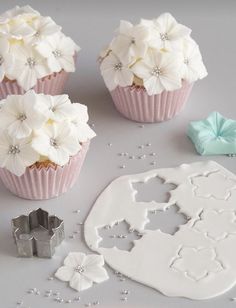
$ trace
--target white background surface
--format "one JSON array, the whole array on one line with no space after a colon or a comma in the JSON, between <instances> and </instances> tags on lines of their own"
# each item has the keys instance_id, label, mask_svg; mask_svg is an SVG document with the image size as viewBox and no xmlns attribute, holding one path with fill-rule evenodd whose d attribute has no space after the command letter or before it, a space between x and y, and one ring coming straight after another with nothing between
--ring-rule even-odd
<instances>
[{"instance_id":1,"label":"white background surface","mask_svg":"<svg viewBox=\"0 0 236 308\"><path fill-rule=\"evenodd\" d=\"M89 1L63 0L28 1L28 3L44 15L49 15L59 24L63 26L64 32L72 37L82 48L78 58L78 67L76 73L72 74L65 90L74 101L81 101L89 106L90 122L95 124L95 130L98 136L93 141L80 177L75 187L68 193L58 199L42 202L25 201L13 196L0 184L0 308L14 308L19 300L24 300L23 308L53 308L62 306L81 307L86 303L98 300L101 307L127 307L131 308L158 307L164 308L181 307L235 307L235 302L230 301L230 297L236 297L236 287L222 297L207 301L193 301L186 299L168 298L149 288L128 280L120 282L109 269L110 280L82 293L80 304L59 304L44 296L44 291L50 289L61 292L63 298L73 298L79 294L67 287L66 283L55 280L51 281L46 280L58 268L69 251L88 251L83 241L83 235L76 235L75 239L68 238L74 231L81 228L75 224L84 220L98 195L112 179L123 174L143 172L151 168L152 156L142 160L128 160L118 156L118 152L127 152L137 156L140 152L139 145L149 142L153 145L143 150L144 153L156 152L157 167L166 167L206 159L197 155L193 146L186 136L186 127L190 120L203 119L214 109L229 117L236 118L236 101L235 97L236 77L236 39L235 35L236 21L236 2L232 0L221 1L167 0L148 0L144 1L124 0L117 1L109 0ZM172 121L160 124L153 124L140 128L138 124L122 118L115 109L101 77L95 60L102 47L111 40L114 31L118 26L120 18L136 22L141 18L153 18L168 10L182 23L193 29L193 37L199 44L210 76L195 85L191 96L183 113ZM16 251L11 232L10 219L16 216L41 207L64 218L67 238L57 251L53 259L24 259L16 258ZM221 157L209 157L214 159L232 172L236 172L236 158ZM0 0L0 8L2 12L18 4L28 4L24 1ZM122 302L120 291L128 288L131 293L127 302ZM27 295L27 289L36 287L41 291L41 295ZM81 214L72 213L77 209L81 209ZM119 166L124 164L126 168L121 170ZM112 147L107 146L111 141Z\"/></svg>"}]
</instances>

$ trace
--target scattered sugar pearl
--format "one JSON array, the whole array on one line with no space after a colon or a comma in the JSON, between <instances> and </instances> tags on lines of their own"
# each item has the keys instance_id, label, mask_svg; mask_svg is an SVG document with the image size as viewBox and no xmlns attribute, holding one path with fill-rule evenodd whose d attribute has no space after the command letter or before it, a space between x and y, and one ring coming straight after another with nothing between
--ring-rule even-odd
<instances>
[{"instance_id":1,"label":"scattered sugar pearl","mask_svg":"<svg viewBox=\"0 0 236 308\"><path fill-rule=\"evenodd\" d=\"M54 280L54 277L50 276L51 277L48 277L49 282L50 281Z\"/></svg>"},{"instance_id":2,"label":"scattered sugar pearl","mask_svg":"<svg viewBox=\"0 0 236 308\"><path fill-rule=\"evenodd\" d=\"M15 304L17 304L17 306L22 306L23 305L23 301L19 301Z\"/></svg>"},{"instance_id":3,"label":"scattered sugar pearl","mask_svg":"<svg viewBox=\"0 0 236 308\"><path fill-rule=\"evenodd\" d=\"M151 165L156 165L156 162L154 161L149 164Z\"/></svg>"},{"instance_id":4,"label":"scattered sugar pearl","mask_svg":"<svg viewBox=\"0 0 236 308\"><path fill-rule=\"evenodd\" d=\"M129 299L126 297L122 297L121 300L123 301L127 301Z\"/></svg>"},{"instance_id":5,"label":"scattered sugar pearl","mask_svg":"<svg viewBox=\"0 0 236 308\"><path fill-rule=\"evenodd\" d=\"M139 125L139 128L144 128L144 127L143 123L142 125Z\"/></svg>"},{"instance_id":6,"label":"scattered sugar pearl","mask_svg":"<svg viewBox=\"0 0 236 308\"><path fill-rule=\"evenodd\" d=\"M121 294L125 295L129 295L130 293L130 291L128 290L125 290L121 291Z\"/></svg>"},{"instance_id":7,"label":"scattered sugar pearl","mask_svg":"<svg viewBox=\"0 0 236 308\"><path fill-rule=\"evenodd\" d=\"M96 302L93 302L94 307L95 306L100 304L99 301L94 301Z\"/></svg>"},{"instance_id":8,"label":"scattered sugar pearl","mask_svg":"<svg viewBox=\"0 0 236 308\"><path fill-rule=\"evenodd\" d=\"M80 210L78 209L76 210L74 210L73 213L75 213L79 214L80 212Z\"/></svg>"},{"instance_id":9,"label":"scattered sugar pearl","mask_svg":"<svg viewBox=\"0 0 236 308\"><path fill-rule=\"evenodd\" d=\"M31 289L27 291L27 293L32 294L35 292L33 291L35 290Z\"/></svg>"},{"instance_id":10,"label":"scattered sugar pearl","mask_svg":"<svg viewBox=\"0 0 236 308\"><path fill-rule=\"evenodd\" d=\"M71 299L67 299L69 300L65 300L67 301L65 302L69 304L73 302L72 301Z\"/></svg>"},{"instance_id":11,"label":"scattered sugar pearl","mask_svg":"<svg viewBox=\"0 0 236 308\"><path fill-rule=\"evenodd\" d=\"M147 147L151 146L151 143L147 143L146 145Z\"/></svg>"},{"instance_id":12,"label":"scattered sugar pearl","mask_svg":"<svg viewBox=\"0 0 236 308\"><path fill-rule=\"evenodd\" d=\"M129 159L134 159L136 157L132 155L133 156L129 156Z\"/></svg>"},{"instance_id":13,"label":"scattered sugar pearl","mask_svg":"<svg viewBox=\"0 0 236 308\"><path fill-rule=\"evenodd\" d=\"M139 145L138 147L139 149L143 149L144 147L144 145Z\"/></svg>"},{"instance_id":14,"label":"scattered sugar pearl","mask_svg":"<svg viewBox=\"0 0 236 308\"><path fill-rule=\"evenodd\" d=\"M121 165L120 168L121 169L125 169L125 165Z\"/></svg>"},{"instance_id":15,"label":"scattered sugar pearl","mask_svg":"<svg viewBox=\"0 0 236 308\"><path fill-rule=\"evenodd\" d=\"M150 153L150 156L156 156L156 154L157 153L154 152Z\"/></svg>"},{"instance_id":16,"label":"scattered sugar pearl","mask_svg":"<svg viewBox=\"0 0 236 308\"><path fill-rule=\"evenodd\" d=\"M110 148L112 145L112 143L109 142L108 145Z\"/></svg>"},{"instance_id":17,"label":"scattered sugar pearl","mask_svg":"<svg viewBox=\"0 0 236 308\"><path fill-rule=\"evenodd\" d=\"M139 155L139 159L145 159L146 157L146 155L144 154L140 156Z\"/></svg>"}]
</instances>

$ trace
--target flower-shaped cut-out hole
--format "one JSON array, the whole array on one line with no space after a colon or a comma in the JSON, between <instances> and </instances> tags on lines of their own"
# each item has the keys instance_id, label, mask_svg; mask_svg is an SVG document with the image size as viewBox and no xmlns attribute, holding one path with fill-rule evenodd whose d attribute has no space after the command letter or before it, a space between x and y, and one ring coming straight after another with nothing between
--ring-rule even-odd
<instances>
[{"instance_id":1,"label":"flower-shaped cut-out hole","mask_svg":"<svg viewBox=\"0 0 236 308\"><path fill-rule=\"evenodd\" d=\"M135 230L130 228L129 224L125 221L120 221L122 222L116 222L113 226L107 225L103 227L98 230L99 234L99 236L103 239L100 243L100 247L110 248L115 247L116 247L121 250L131 251L134 245L132 241L140 239L142 235L140 234Z\"/></svg>"},{"instance_id":2,"label":"flower-shaped cut-out hole","mask_svg":"<svg viewBox=\"0 0 236 308\"><path fill-rule=\"evenodd\" d=\"M221 200L227 200L231 197L231 193L233 189L236 189L236 181L226 177L226 176L218 172L214 172L212 173L207 174L209 175L204 175L196 176L191 179L192 184L195 186L194 191L194 192L197 197L209 198L213 198Z\"/></svg>"},{"instance_id":3,"label":"flower-shaped cut-out hole","mask_svg":"<svg viewBox=\"0 0 236 308\"><path fill-rule=\"evenodd\" d=\"M200 215L200 219L196 221L194 225L194 229L204 233L210 238L214 240L221 240L225 238L229 235L235 235L236 233L236 216L234 211L222 211L208 210L204 210Z\"/></svg>"},{"instance_id":4,"label":"flower-shaped cut-out hole","mask_svg":"<svg viewBox=\"0 0 236 308\"><path fill-rule=\"evenodd\" d=\"M186 224L188 220L187 218L184 214L179 212L179 209L177 205L173 205L162 211L160 210L149 211L148 218L149 218L149 222L145 227L145 229L154 230L160 229L163 233L167 233L173 235L178 231L180 225Z\"/></svg>"},{"instance_id":5,"label":"flower-shaped cut-out hole","mask_svg":"<svg viewBox=\"0 0 236 308\"><path fill-rule=\"evenodd\" d=\"M154 201L162 203L168 202L169 196L169 192L174 189L176 189L176 185L168 183L165 183L164 180L158 177L155 177L150 179L146 182L141 182L133 183L133 187L137 192L135 198L137 202L149 202Z\"/></svg>"},{"instance_id":6,"label":"flower-shaped cut-out hole","mask_svg":"<svg viewBox=\"0 0 236 308\"><path fill-rule=\"evenodd\" d=\"M170 266L174 270L181 272L189 278L197 282L197 281L201 280L205 278L211 274L215 274L225 269L223 262L218 259L215 249L211 248L202 248L182 247L179 251L177 257L173 261Z\"/></svg>"}]
</instances>

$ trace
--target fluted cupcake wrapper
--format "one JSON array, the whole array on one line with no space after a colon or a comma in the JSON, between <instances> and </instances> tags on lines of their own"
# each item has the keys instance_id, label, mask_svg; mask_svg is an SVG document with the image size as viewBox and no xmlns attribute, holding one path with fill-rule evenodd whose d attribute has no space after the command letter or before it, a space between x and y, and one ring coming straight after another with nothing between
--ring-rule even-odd
<instances>
[{"instance_id":1,"label":"fluted cupcake wrapper","mask_svg":"<svg viewBox=\"0 0 236 308\"><path fill-rule=\"evenodd\" d=\"M42 93L52 95L59 95L63 93L66 81L68 80L69 74L69 73L63 70L59 72L49 75L38 80L36 85L33 88L36 93ZM0 84L0 99L4 99L5 98L9 95L20 95L25 93L26 92L23 88L19 86L16 80L10 81L12 80L3 80Z\"/></svg>"},{"instance_id":2,"label":"fluted cupcake wrapper","mask_svg":"<svg viewBox=\"0 0 236 308\"><path fill-rule=\"evenodd\" d=\"M87 151L89 147L89 142L87 142L82 145L81 151L76 155L70 158L70 161L66 165L62 167L49 165L48 167L44 167L38 168L34 166L28 167L23 175L19 177L13 174L9 171L4 168L0 168L0 177L6 188L14 194L20 197L25 199L38 200L48 199L56 197L68 191L75 183L78 177L86 155Z\"/></svg>"},{"instance_id":3,"label":"fluted cupcake wrapper","mask_svg":"<svg viewBox=\"0 0 236 308\"><path fill-rule=\"evenodd\" d=\"M189 96L192 89L193 84L191 84L184 82L181 88L177 90L173 91L164 91L160 94L154 95L149 96L146 91L143 87L132 86L128 87L121 87L119 86L111 92L111 96L118 111L124 116L129 119L139 122L160 122L165 121L171 119L175 116L181 111L185 104Z\"/></svg>"}]
</instances>

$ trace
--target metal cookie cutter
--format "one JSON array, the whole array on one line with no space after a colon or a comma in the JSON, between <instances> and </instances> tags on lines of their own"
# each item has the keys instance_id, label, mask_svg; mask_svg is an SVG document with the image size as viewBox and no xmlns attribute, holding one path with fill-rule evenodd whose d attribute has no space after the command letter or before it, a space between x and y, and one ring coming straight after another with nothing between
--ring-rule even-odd
<instances>
[{"instance_id":1,"label":"metal cookie cutter","mask_svg":"<svg viewBox=\"0 0 236 308\"><path fill-rule=\"evenodd\" d=\"M49 216L48 212L43 210L40 208L31 212L30 212L28 216L24 215L19 216L13 219L12 220L13 235L17 246L18 252L19 257L30 257L37 256L41 258L50 258L54 255L56 247L61 244L65 237L64 230L64 222L56 216Z\"/></svg>"}]
</instances>

